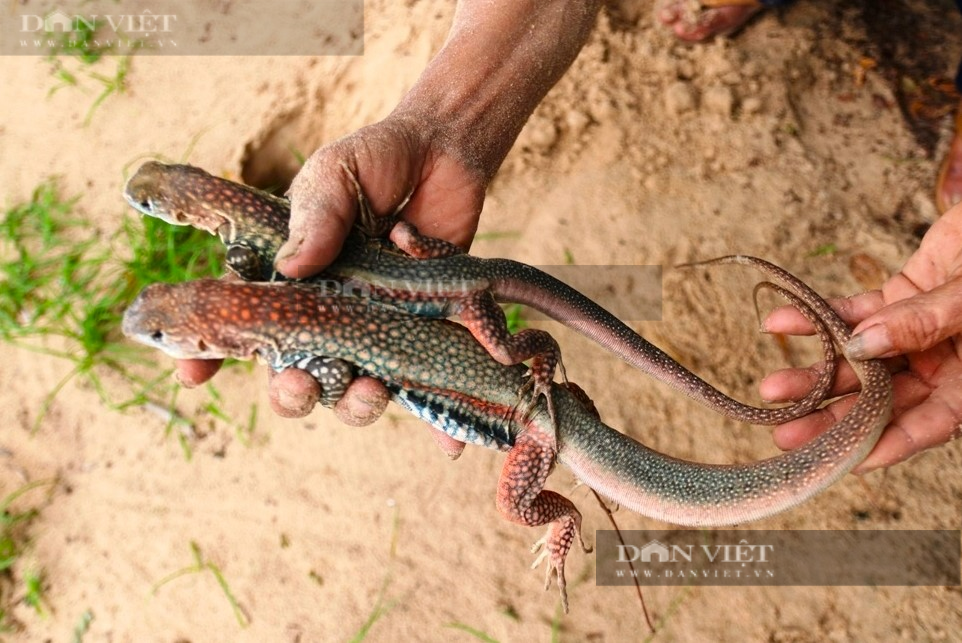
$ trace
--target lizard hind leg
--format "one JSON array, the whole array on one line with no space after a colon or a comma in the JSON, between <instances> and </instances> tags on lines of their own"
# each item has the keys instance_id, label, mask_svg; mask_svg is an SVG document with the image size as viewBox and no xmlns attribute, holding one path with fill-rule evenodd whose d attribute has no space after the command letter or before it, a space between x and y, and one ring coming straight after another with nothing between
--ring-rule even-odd
<instances>
[{"instance_id":1,"label":"lizard hind leg","mask_svg":"<svg viewBox=\"0 0 962 643\"><path fill-rule=\"evenodd\" d=\"M357 229L365 236L371 238L378 238L386 236L400 218L400 214L409 202L413 195L413 189L408 193L390 215L384 216L377 216L366 196L355 173L344 161L340 161L340 165L355 188L358 204L358 216L355 224Z\"/></svg>"},{"instance_id":2,"label":"lizard hind leg","mask_svg":"<svg viewBox=\"0 0 962 643\"><path fill-rule=\"evenodd\" d=\"M553 465L556 453L551 439L543 430L529 426L527 431L517 438L505 461L498 484L497 505L501 514L510 521L527 526L549 525L547 533L535 546L534 552L543 545L543 550L536 560L534 566L547 560L546 589L553 574L556 578L564 611L568 611L564 566L567 555L576 538L584 551L590 551L585 545L581 536L581 514L570 500L555 492L544 489L544 485Z\"/></svg>"},{"instance_id":3,"label":"lizard hind leg","mask_svg":"<svg viewBox=\"0 0 962 643\"><path fill-rule=\"evenodd\" d=\"M455 255L464 254L463 250L457 246L441 239L422 235L413 224L403 221L398 221L392 229L388 237L401 250L412 257L419 259L432 259L449 257Z\"/></svg>"},{"instance_id":4,"label":"lizard hind leg","mask_svg":"<svg viewBox=\"0 0 962 643\"><path fill-rule=\"evenodd\" d=\"M497 362L507 365L515 365L530 359L529 378L518 393L523 396L529 391L533 393L525 414L532 411L539 397L544 396L556 437L557 427L552 391L552 384L556 369L561 362L561 349L550 334L542 330L528 328L512 335L508 329L504 314L490 292L480 291L467 295L461 302L457 311L461 320L475 338Z\"/></svg>"}]
</instances>

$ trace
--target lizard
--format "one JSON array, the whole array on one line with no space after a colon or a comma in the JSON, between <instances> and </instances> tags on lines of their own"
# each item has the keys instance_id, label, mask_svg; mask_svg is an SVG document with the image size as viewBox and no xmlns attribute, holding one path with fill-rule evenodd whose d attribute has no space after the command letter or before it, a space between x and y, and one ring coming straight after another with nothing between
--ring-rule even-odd
<instances>
[{"instance_id":1,"label":"lizard","mask_svg":"<svg viewBox=\"0 0 962 643\"><path fill-rule=\"evenodd\" d=\"M256 354L278 371L319 355L337 357L355 365L360 373L381 379L397 404L458 441L507 451L497 490L497 508L508 520L528 526L548 525L542 557L547 557L546 587L555 576L567 612L564 563L572 544L580 541L581 514L570 500L543 487L555 461L567 466L584 483L630 510L669 523L700 527L730 525L761 519L800 504L831 485L861 461L876 443L892 412L891 377L882 362L849 360L862 386L856 404L828 430L797 449L758 462L735 464L698 464L663 455L606 425L569 389L552 383L558 423L556 444L551 438L552 426L545 401L537 396L533 412L520 411L518 391L525 376L524 366L495 363L464 327L449 321L417 318L403 311L339 293L336 289L295 282L253 283L238 281L201 280L173 285L153 284L145 288L125 313L122 326L125 335L177 358L249 358ZM851 337L850 329L818 295L791 274L760 259L732 255L708 263L742 263L760 269L793 304L810 308L841 347Z\"/></svg>"},{"instance_id":2,"label":"lizard","mask_svg":"<svg viewBox=\"0 0 962 643\"><path fill-rule=\"evenodd\" d=\"M556 343L547 332L528 328L511 335L497 301L526 304L588 337L639 370L655 377L716 411L748 424L776 425L810 413L825 399L834 377L835 352L832 340L813 318L826 357L818 379L807 396L782 408L760 408L740 403L710 385L589 298L559 280L531 266L506 259L484 259L468 255L452 244L420 235L414 226L397 219L407 199L388 217L374 215L353 172L345 164L344 169L357 190L359 219L338 259L313 281L341 280L378 301L419 315L442 318L457 314L478 341L502 364L515 364L531 358L532 387L546 397L553 415L550 395L546 395L561 353ZM290 201L210 174L194 166L150 161L142 165L125 185L125 199L138 211L176 225L189 225L217 235L227 247L226 263L241 279L270 281L279 277L272 267L275 255L288 236ZM379 238L388 232L394 246Z\"/></svg>"}]
</instances>

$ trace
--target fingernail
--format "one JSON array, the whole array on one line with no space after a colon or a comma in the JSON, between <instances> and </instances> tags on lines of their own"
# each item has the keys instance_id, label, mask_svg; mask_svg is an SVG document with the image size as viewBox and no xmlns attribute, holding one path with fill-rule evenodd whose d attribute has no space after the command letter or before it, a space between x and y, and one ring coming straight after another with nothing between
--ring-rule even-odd
<instances>
[{"instance_id":1,"label":"fingernail","mask_svg":"<svg viewBox=\"0 0 962 643\"><path fill-rule=\"evenodd\" d=\"M180 372L175 370L173 374L173 378L177 384L185 388L194 388L199 384L192 380L186 379Z\"/></svg>"},{"instance_id":2,"label":"fingernail","mask_svg":"<svg viewBox=\"0 0 962 643\"><path fill-rule=\"evenodd\" d=\"M893 352L893 345L888 330L885 326L879 324L870 327L854 336L845 344L844 351L848 357L860 360L887 357Z\"/></svg>"},{"instance_id":3,"label":"fingernail","mask_svg":"<svg viewBox=\"0 0 962 643\"><path fill-rule=\"evenodd\" d=\"M278 391L277 398L280 404L287 409L293 412L304 413L313 408L314 400L312 396L303 394L298 394L285 389Z\"/></svg>"},{"instance_id":4,"label":"fingernail","mask_svg":"<svg viewBox=\"0 0 962 643\"><path fill-rule=\"evenodd\" d=\"M275 257L275 266L277 266L294 255L297 251L300 245L300 241L297 239L290 238L280 247Z\"/></svg>"},{"instance_id":5,"label":"fingernail","mask_svg":"<svg viewBox=\"0 0 962 643\"><path fill-rule=\"evenodd\" d=\"M379 397L362 394L358 394L350 398L349 408L352 415L359 418L368 418L374 413L379 413Z\"/></svg>"}]
</instances>

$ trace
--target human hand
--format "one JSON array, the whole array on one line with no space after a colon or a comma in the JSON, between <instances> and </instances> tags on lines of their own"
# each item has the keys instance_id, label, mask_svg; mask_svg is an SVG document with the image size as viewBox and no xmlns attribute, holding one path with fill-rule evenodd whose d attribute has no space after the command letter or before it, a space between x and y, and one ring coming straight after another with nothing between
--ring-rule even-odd
<instances>
[{"instance_id":1,"label":"human hand","mask_svg":"<svg viewBox=\"0 0 962 643\"><path fill-rule=\"evenodd\" d=\"M868 457L854 470L857 474L896 464L920 452L962 436L962 203L945 213L927 232L919 247L899 273L887 281L880 291L873 291L831 302L845 321L856 325L853 337L845 347L846 354L856 359L885 358L893 375L894 410L891 421ZM847 396L812 414L777 427L772 437L780 448L792 449L806 442L838 420L853 405L858 383L848 365L840 367L832 394ZM787 369L768 376L759 387L764 398L775 401L791 400L804 394L815 375L808 369ZM788 307L775 310L764 322L765 331L795 335L812 333L810 324L798 313Z\"/></svg>"},{"instance_id":2,"label":"human hand","mask_svg":"<svg viewBox=\"0 0 962 643\"><path fill-rule=\"evenodd\" d=\"M340 164L345 163L357 177L375 214L388 215L410 194L410 200L402 216L427 236L443 239L467 249L475 233L486 186L500 166L532 111L572 62L592 29L601 0L518 0L508 3L491 3L486 0L460 0L446 44L389 117L316 151L298 174L290 189L292 211L289 241L279 251L275 266L286 276L303 278L317 273L336 257L357 213L356 191ZM287 417L301 417L310 412L318 398L318 388L305 372L289 369L271 378L271 404L275 411ZM373 422L387 405L388 391L374 380L359 377L334 409L341 421L357 425ZM198 385L213 376L220 364L181 360L177 366L179 379L186 385Z\"/></svg>"},{"instance_id":3,"label":"human hand","mask_svg":"<svg viewBox=\"0 0 962 643\"><path fill-rule=\"evenodd\" d=\"M411 198L404 210L404 218L429 234L467 248L475 232L484 196L485 177L466 168L423 138L424 129L403 116L393 116L315 151L291 186L292 213L289 240L278 253L277 268L287 276L303 278L318 273L337 256L357 214L357 195L354 185L340 163L346 164L358 178L375 214L391 214L409 193ZM273 410L284 417L302 417L310 413L320 396L320 387L311 375L296 368L270 375L270 399ZM337 417L346 423L357 426L371 423L381 415L389 399L388 391L376 380L364 377L352 382L343 398L334 407ZM186 386L195 386L212 378L222 363L217 360L178 360L177 365L178 379Z\"/></svg>"}]
</instances>

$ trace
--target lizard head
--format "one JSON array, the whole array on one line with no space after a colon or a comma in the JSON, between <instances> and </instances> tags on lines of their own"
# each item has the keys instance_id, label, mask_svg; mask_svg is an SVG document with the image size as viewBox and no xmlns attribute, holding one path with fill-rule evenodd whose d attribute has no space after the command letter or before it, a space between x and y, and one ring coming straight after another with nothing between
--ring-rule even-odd
<instances>
[{"instance_id":1,"label":"lizard head","mask_svg":"<svg viewBox=\"0 0 962 643\"><path fill-rule=\"evenodd\" d=\"M203 194L198 187L215 178L200 169L188 165L166 164L154 161L149 161L141 166L128 181L124 190L124 197L130 205L143 214L157 218L173 225L184 226L189 225L216 234L219 228L228 222L223 216L204 207L204 198L197 198Z\"/></svg>"},{"instance_id":2,"label":"lizard head","mask_svg":"<svg viewBox=\"0 0 962 643\"><path fill-rule=\"evenodd\" d=\"M140 212L174 225L188 225L217 235L228 248L227 266L243 278L249 280L269 280L273 275L273 261L279 248L287 238L290 213L289 204L286 200L247 186L214 176L197 167L149 161L141 166L128 181L124 191L125 198L131 206Z\"/></svg>"},{"instance_id":3,"label":"lizard head","mask_svg":"<svg viewBox=\"0 0 962 643\"><path fill-rule=\"evenodd\" d=\"M257 349L265 345L265 341L240 322L250 317L241 313L246 310L246 298L237 285L221 280L206 279L176 284L154 284L145 288L123 314L122 330L126 336L143 344L156 348L177 359L217 359L224 358L249 359Z\"/></svg>"}]
</instances>

